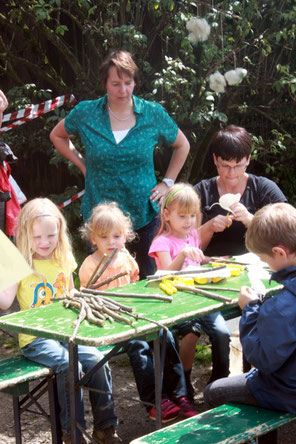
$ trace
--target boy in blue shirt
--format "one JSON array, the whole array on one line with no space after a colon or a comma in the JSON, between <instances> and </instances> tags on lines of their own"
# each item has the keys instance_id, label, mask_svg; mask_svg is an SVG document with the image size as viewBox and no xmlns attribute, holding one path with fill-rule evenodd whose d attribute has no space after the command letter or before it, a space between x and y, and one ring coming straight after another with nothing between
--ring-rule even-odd
<instances>
[{"instance_id":1,"label":"boy in blue shirt","mask_svg":"<svg viewBox=\"0 0 296 444\"><path fill-rule=\"evenodd\" d=\"M211 408L222 404L231 402L249 404L271 409L296 413L296 265L296 209L287 203L277 203L265 206L257 212L248 228L246 236L246 245L249 250L257 254L261 260L268 263L273 272L271 279L276 281L283 286L279 291L271 292L272 296L261 299L248 287L242 287L239 296L239 305L242 310L242 315L240 323L240 337L244 353L248 361L255 367L250 372L228 378L222 378L207 386L204 395L206 404Z\"/></svg>"}]
</instances>

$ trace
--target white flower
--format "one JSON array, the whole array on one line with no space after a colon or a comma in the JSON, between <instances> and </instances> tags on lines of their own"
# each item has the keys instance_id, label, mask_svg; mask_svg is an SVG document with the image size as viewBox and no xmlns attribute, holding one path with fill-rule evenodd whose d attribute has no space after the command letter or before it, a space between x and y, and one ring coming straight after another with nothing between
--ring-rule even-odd
<instances>
[{"instance_id":1,"label":"white flower","mask_svg":"<svg viewBox=\"0 0 296 444\"><path fill-rule=\"evenodd\" d=\"M202 42L207 40L210 33L210 26L205 19L204 19L193 18L186 22L186 27L189 32L188 38L192 44L196 44L200 41Z\"/></svg>"},{"instance_id":2,"label":"white flower","mask_svg":"<svg viewBox=\"0 0 296 444\"><path fill-rule=\"evenodd\" d=\"M226 79L228 84L231 85L237 85L242 82L242 81L247 74L247 70L242 68L236 68L235 70L231 70L226 72L224 75L225 79Z\"/></svg>"},{"instance_id":3,"label":"white flower","mask_svg":"<svg viewBox=\"0 0 296 444\"><path fill-rule=\"evenodd\" d=\"M215 73L209 76L209 83L210 89L211 89L216 92L223 93L225 90L226 85L226 81L223 75L218 71L215 72Z\"/></svg>"}]
</instances>

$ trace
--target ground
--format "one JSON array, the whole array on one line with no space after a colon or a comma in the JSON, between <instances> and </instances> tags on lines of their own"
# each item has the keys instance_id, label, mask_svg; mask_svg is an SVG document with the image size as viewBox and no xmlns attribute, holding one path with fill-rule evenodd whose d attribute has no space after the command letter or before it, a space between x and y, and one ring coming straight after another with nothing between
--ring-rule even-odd
<instances>
[{"instance_id":1,"label":"ground","mask_svg":"<svg viewBox=\"0 0 296 444\"><path fill-rule=\"evenodd\" d=\"M155 429L155 424L149 417L144 407L136 401L129 398L137 398L137 392L132 372L126 356L123 355L114 359L111 363L111 368L113 380L113 389L115 396L116 413L119 419L118 432L122 439L124 444L128 444L134 439L151 432ZM26 412L22 417L23 442L30 444L47 444L51 443L50 427L46 419L35 414ZM10 395L0 393L0 444L10 444L15 443L14 433L12 399ZM193 370L192 379L196 394L195 401L197 411L201 412L205 410L203 402L202 393L210 374L210 365L195 365ZM10 356L16 352L15 345L15 339L6 333L0 330L0 359ZM296 444L296 422L282 428L280 434L280 440L279 444ZM231 359L233 372L239 371L241 360L240 352L237 338L233 337L232 342L232 352ZM87 395L85 393L85 406L88 428L88 430L91 434L91 410ZM47 397L43 396L41 404L47 410ZM208 340L203 339L204 343Z\"/></svg>"}]
</instances>

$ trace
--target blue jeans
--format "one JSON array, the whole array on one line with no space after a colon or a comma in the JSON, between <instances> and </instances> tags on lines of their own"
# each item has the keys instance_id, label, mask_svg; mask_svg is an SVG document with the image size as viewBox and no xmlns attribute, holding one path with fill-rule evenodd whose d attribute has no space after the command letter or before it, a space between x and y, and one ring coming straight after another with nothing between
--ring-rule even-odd
<instances>
[{"instance_id":1,"label":"blue jeans","mask_svg":"<svg viewBox=\"0 0 296 444\"><path fill-rule=\"evenodd\" d=\"M69 380L69 360L68 347L66 343L62 343L54 340L42 338L37 338L31 343L22 348L22 352L25 357L33 361L44 365L51 368L55 371L57 378L57 385L58 399L60 407L60 416L61 426L64 433L70 433L70 401L68 388ZM114 405L112 396L98 393L90 391L90 398L94 421L94 429L99 430L117 424L117 418L114 413ZM103 355L94 347L78 345L78 357L79 361L78 365L79 377L91 369L102 359ZM109 366L105 364L92 375L87 385L93 388L107 392L112 392L112 381ZM82 390L80 390L79 398L78 421L85 428L83 397Z\"/></svg>"},{"instance_id":2,"label":"blue jeans","mask_svg":"<svg viewBox=\"0 0 296 444\"><path fill-rule=\"evenodd\" d=\"M135 259L139 267L139 276L140 280L145 279L149 275L155 274L155 260L148 255L150 246L158 228L160 221L157 215L149 224L145 226L140 229L136 230L138 237L133 241L127 244L127 248L131 254L135 254Z\"/></svg>"},{"instance_id":3,"label":"blue jeans","mask_svg":"<svg viewBox=\"0 0 296 444\"><path fill-rule=\"evenodd\" d=\"M252 394L247 384L247 380L248 372L243 374L237 375L227 378L223 378L213 382L206 387L204 394L204 398L205 404L207 408L211 408L228 403L237 403L253 405L258 406L260 405Z\"/></svg>"},{"instance_id":4,"label":"blue jeans","mask_svg":"<svg viewBox=\"0 0 296 444\"><path fill-rule=\"evenodd\" d=\"M191 332L199 336L201 329L208 335L212 346L212 374L210 380L210 382L220 378L227 377L229 373L230 337L230 332L222 315L221 312L215 312L200 318L184 322L174 327L182 337Z\"/></svg>"},{"instance_id":5,"label":"blue jeans","mask_svg":"<svg viewBox=\"0 0 296 444\"><path fill-rule=\"evenodd\" d=\"M155 390L154 367L152 344L145 341L133 340L128 340L123 346L130 360L134 375L140 399L144 402L154 404L155 400ZM176 399L187 395L185 379L183 368L172 333L168 330L167 334L165 359L163 377L162 398ZM161 348L162 346L162 340L160 339ZM161 330L160 335L163 335Z\"/></svg>"}]
</instances>

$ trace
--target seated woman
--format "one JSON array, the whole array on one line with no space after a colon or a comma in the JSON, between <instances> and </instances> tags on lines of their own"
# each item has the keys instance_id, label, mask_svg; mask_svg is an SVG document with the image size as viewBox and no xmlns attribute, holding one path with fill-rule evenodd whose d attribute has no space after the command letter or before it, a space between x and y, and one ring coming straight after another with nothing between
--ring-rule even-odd
<instances>
[{"instance_id":1,"label":"seated woman","mask_svg":"<svg viewBox=\"0 0 296 444\"><path fill-rule=\"evenodd\" d=\"M252 140L246 129L232 124L223 129L218 131L213 135L209 146L219 176L203 180L194 186L200 198L203 216L202 225L199 230L202 250L206 256L229 256L243 254L246 250L244 238L248 226L257 210L270 203L283 202L287 201L286 197L273 181L264 177L246 173L251 157ZM181 343L180 354L188 385L196 346L198 339L200 328L208 334L211 339L213 367L210 382L229 375L230 334L223 316L218 312L198 320L188 321L179 332L183 338ZM239 202L231 206L232 214L230 215L218 205L213 205L223 195L228 193L240 193L241 197Z\"/></svg>"}]
</instances>

